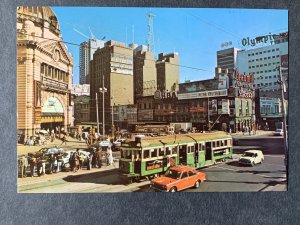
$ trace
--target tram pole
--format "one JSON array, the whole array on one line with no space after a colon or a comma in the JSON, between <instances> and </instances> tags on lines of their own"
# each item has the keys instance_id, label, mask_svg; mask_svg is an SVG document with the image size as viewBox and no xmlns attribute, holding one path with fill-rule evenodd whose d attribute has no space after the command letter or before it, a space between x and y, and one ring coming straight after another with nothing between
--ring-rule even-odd
<instances>
[{"instance_id":1,"label":"tram pole","mask_svg":"<svg viewBox=\"0 0 300 225\"><path fill-rule=\"evenodd\" d=\"M284 142L285 161L286 168L287 166L288 168L288 145L287 134L286 123L286 119L285 104L284 93L286 90L284 82L282 75L282 69L280 65L278 68L279 69L280 81L279 81L281 88L281 100L282 108L283 124Z\"/></svg>"}]
</instances>

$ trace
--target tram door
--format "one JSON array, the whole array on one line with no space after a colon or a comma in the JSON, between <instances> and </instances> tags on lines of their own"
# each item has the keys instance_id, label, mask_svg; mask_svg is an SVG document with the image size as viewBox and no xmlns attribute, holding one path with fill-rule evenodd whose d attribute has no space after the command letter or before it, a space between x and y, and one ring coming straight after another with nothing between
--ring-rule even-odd
<instances>
[{"instance_id":1,"label":"tram door","mask_svg":"<svg viewBox=\"0 0 300 225\"><path fill-rule=\"evenodd\" d=\"M181 164L186 165L187 163L187 145L179 145L179 164Z\"/></svg>"},{"instance_id":2,"label":"tram door","mask_svg":"<svg viewBox=\"0 0 300 225\"><path fill-rule=\"evenodd\" d=\"M195 164L196 166L199 160L198 158L199 154L199 145L197 142L195 145L195 153L194 151L195 157L194 156L195 160Z\"/></svg>"},{"instance_id":3,"label":"tram door","mask_svg":"<svg viewBox=\"0 0 300 225\"><path fill-rule=\"evenodd\" d=\"M213 159L212 158L212 146L211 148L212 143L210 142L206 142L205 144L206 148L205 155L205 161Z\"/></svg>"}]
</instances>

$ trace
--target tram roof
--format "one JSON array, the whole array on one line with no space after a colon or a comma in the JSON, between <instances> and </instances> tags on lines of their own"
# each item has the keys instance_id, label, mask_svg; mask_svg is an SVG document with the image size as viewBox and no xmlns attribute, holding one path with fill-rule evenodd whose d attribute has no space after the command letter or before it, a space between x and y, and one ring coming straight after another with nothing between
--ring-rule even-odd
<instances>
[{"instance_id":1,"label":"tram roof","mask_svg":"<svg viewBox=\"0 0 300 225\"><path fill-rule=\"evenodd\" d=\"M133 150L138 148L139 147L144 147L142 148L151 147L156 147L164 145L175 145L185 143L190 143L194 141L197 142L226 138L230 138L232 137L224 132L215 132L213 133L198 133L182 134L172 135L157 137L149 137L147 136L141 139L141 145L137 143L136 147L130 146L131 147L122 146L126 148L124 149L129 149L129 148ZM134 142L134 138L129 141Z\"/></svg>"}]
</instances>

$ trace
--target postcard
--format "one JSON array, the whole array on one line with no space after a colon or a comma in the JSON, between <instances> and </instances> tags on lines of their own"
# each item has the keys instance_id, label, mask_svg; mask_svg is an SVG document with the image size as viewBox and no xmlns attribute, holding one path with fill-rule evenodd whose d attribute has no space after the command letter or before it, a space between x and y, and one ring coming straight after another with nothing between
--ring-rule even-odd
<instances>
[{"instance_id":1,"label":"postcard","mask_svg":"<svg viewBox=\"0 0 300 225\"><path fill-rule=\"evenodd\" d=\"M288 10L215 8L144 8L122 7L70 7L20 6L16 9L17 21L17 117L18 141L17 146L18 180L18 193L95 193L118 192L254 192L287 190L288 146L288 45L289 41L288 20Z\"/></svg>"}]
</instances>

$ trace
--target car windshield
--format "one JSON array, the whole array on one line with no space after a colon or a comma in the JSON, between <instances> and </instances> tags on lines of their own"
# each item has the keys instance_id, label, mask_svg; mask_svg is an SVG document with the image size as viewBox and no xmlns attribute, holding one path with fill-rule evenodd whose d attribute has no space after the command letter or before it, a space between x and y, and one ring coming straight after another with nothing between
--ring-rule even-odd
<instances>
[{"instance_id":1,"label":"car windshield","mask_svg":"<svg viewBox=\"0 0 300 225\"><path fill-rule=\"evenodd\" d=\"M254 153L249 152L245 152L243 156L250 157L254 157Z\"/></svg>"},{"instance_id":2,"label":"car windshield","mask_svg":"<svg viewBox=\"0 0 300 225\"><path fill-rule=\"evenodd\" d=\"M169 170L167 174L166 173L166 177L172 178L175 179L180 178L180 175L181 173L177 171L173 170Z\"/></svg>"}]
</instances>

